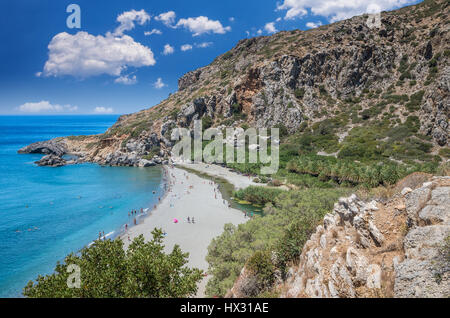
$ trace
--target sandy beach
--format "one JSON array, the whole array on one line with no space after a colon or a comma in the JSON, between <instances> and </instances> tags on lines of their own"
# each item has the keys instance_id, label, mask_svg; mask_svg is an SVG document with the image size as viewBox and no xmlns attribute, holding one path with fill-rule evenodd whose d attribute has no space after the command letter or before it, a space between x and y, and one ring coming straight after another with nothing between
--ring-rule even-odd
<instances>
[{"instance_id":1,"label":"sandy beach","mask_svg":"<svg viewBox=\"0 0 450 318\"><path fill-rule=\"evenodd\" d=\"M228 223L237 224L243 223L247 220L242 212L228 207L228 203L222 199L221 193L214 184L182 169L166 166L169 178L170 189L157 207L139 224L130 228L121 238L127 248L132 239L142 234L146 240L151 239L151 231L155 228L162 228L167 234L164 241L166 252L170 252L175 244L179 245L183 252L189 252L189 261L188 266L199 268L207 272L208 264L205 259L207 252L207 248L212 239L220 235L223 231L224 225ZM197 297L204 297L204 289L208 277L200 283ZM187 217L195 219L195 223L188 223ZM236 175L235 180L248 178ZM240 180L239 184L245 184L245 180ZM174 219L178 219L178 223L174 223Z\"/></svg>"},{"instance_id":2,"label":"sandy beach","mask_svg":"<svg viewBox=\"0 0 450 318\"><path fill-rule=\"evenodd\" d=\"M244 176L237 173L231 171L227 168L217 165L208 164L202 163L191 163L187 164L183 163L184 164L177 164L181 167L185 167L208 175L214 177L219 177L224 179L228 182L234 185L235 189L243 189L251 185L256 186L262 186L265 184L257 183L253 182L253 177Z\"/></svg>"}]
</instances>

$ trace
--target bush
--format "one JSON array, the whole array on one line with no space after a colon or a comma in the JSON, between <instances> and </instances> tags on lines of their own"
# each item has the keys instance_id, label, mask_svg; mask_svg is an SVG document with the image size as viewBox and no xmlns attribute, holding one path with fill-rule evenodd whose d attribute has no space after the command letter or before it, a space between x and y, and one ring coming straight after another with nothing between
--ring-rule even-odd
<instances>
[{"instance_id":1,"label":"bush","mask_svg":"<svg viewBox=\"0 0 450 318\"><path fill-rule=\"evenodd\" d=\"M295 97L298 99L303 99L303 98L305 94L305 89L303 88L299 88L295 90L294 93Z\"/></svg>"},{"instance_id":2,"label":"bush","mask_svg":"<svg viewBox=\"0 0 450 318\"><path fill-rule=\"evenodd\" d=\"M264 211L264 216L258 216L239 226L228 224L224 227L224 232L212 241L208 248L207 259L212 277L207 284L206 293L210 296L224 296L234 283L245 263L258 251L274 250L283 235L285 229L302 214L309 215L317 215L317 218L321 218L330 211L338 198L349 193L348 189L309 189L303 190L284 191L274 200L274 204L268 203Z\"/></svg>"},{"instance_id":3,"label":"bush","mask_svg":"<svg viewBox=\"0 0 450 318\"><path fill-rule=\"evenodd\" d=\"M450 159L450 148L446 147L445 148L441 148L439 151L439 155L444 157L448 159L449 157Z\"/></svg>"},{"instance_id":4,"label":"bush","mask_svg":"<svg viewBox=\"0 0 450 318\"><path fill-rule=\"evenodd\" d=\"M36 282L30 281L24 289L23 293L25 297L42 298L134 298L184 297L196 295L197 284L202 278L202 271L198 269L192 269L185 267L188 261L188 254L182 252L177 244L170 254L164 254L163 237L162 231L155 229L152 233L154 238L146 244L142 235L134 239L126 252L121 240L98 240L92 246L83 248L79 254L71 254L66 257L63 264L57 263L54 274L43 276L38 276ZM68 288L67 283L70 274L66 271L71 264L79 265L81 272L81 288Z\"/></svg>"},{"instance_id":5,"label":"bush","mask_svg":"<svg viewBox=\"0 0 450 318\"><path fill-rule=\"evenodd\" d=\"M202 130L204 131L211 127L212 127L213 123L214 122L212 118L208 116L204 116L202 119Z\"/></svg>"},{"instance_id":6,"label":"bush","mask_svg":"<svg viewBox=\"0 0 450 318\"><path fill-rule=\"evenodd\" d=\"M276 245L275 251L276 251L277 266L281 271L284 276L287 265L291 262L296 261L300 257L303 246L314 232L317 226L323 218L324 215L315 211L306 210L304 213L300 213L296 220L288 226L284 232L282 237Z\"/></svg>"},{"instance_id":7,"label":"bush","mask_svg":"<svg viewBox=\"0 0 450 318\"><path fill-rule=\"evenodd\" d=\"M270 181L268 185L271 186L275 187L279 187L283 184L282 183L281 181L277 179L274 179Z\"/></svg>"},{"instance_id":8,"label":"bush","mask_svg":"<svg viewBox=\"0 0 450 318\"><path fill-rule=\"evenodd\" d=\"M424 92L425 91L421 90L411 95L410 100L405 106L408 110L412 112L413 111L419 110L422 100L423 100Z\"/></svg>"},{"instance_id":9,"label":"bush","mask_svg":"<svg viewBox=\"0 0 450 318\"><path fill-rule=\"evenodd\" d=\"M256 296L262 292L268 290L273 284L275 280L275 267L271 259L271 253L268 249L263 251L257 251L248 261L246 265L249 270L256 276L257 280L256 288L257 292L252 296Z\"/></svg>"},{"instance_id":10,"label":"bush","mask_svg":"<svg viewBox=\"0 0 450 318\"><path fill-rule=\"evenodd\" d=\"M253 204L261 205L265 205L265 204L270 202L274 204L276 199L283 191L283 190L264 187L256 186L251 186L237 191L236 190L233 194L234 197L240 200L247 201Z\"/></svg>"}]
</instances>

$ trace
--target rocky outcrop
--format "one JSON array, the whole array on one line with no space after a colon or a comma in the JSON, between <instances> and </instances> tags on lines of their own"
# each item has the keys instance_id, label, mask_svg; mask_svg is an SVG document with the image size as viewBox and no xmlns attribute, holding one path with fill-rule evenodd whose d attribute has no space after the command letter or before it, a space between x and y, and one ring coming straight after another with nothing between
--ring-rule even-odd
<instances>
[{"instance_id":1,"label":"rocky outcrop","mask_svg":"<svg viewBox=\"0 0 450 318\"><path fill-rule=\"evenodd\" d=\"M342 198L336 204L332 213L326 215L323 222L305 245L297 266L290 268L287 280L279 286L283 297L446 297L450 296L448 252L448 240L450 233L450 177L435 177L416 190L406 189L384 204L374 201L367 203L360 200L354 195L348 198Z\"/></svg>"},{"instance_id":2,"label":"rocky outcrop","mask_svg":"<svg viewBox=\"0 0 450 318\"><path fill-rule=\"evenodd\" d=\"M400 297L439 297L448 298L450 294L450 264L448 258L449 251L450 221L450 177L444 179L434 178L432 182L425 183L422 187L406 194L406 208L408 219L409 230L403 241L405 256L404 260L395 264L395 296Z\"/></svg>"},{"instance_id":3,"label":"rocky outcrop","mask_svg":"<svg viewBox=\"0 0 450 318\"><path fill-rule=\"evenodd\" d=\"M29 145L18 150L18 153L23 154L47 154L45 155L51 154L60 157L67 153L67 148L65 142L58 140L54 139L49 141L37 142Z\"/></svg>"},{"instance_id":4,"label":"rocky outcrop","mask_svg":"<svg viewBox=\"0 0 450 318\"><path fill-rule=\"evenodd\" d=\"M441 146L447 146L449 139L449 125L450 101L450 66L446 66L443 71L437 82L437 89L430 91L425 96L424 102L421 107L421 114L422 124L421 129L423 133L431 135L436 142Z\"/></svg>"},{"instance_id":5,"label":"rocky outcrop","mask_svg":"<svg viewBox=\"0 0 450 318\"><path fill-rule=\"evenodd\" d=\"M34 162L39 166L45 166L58 167L63 166L67 164L67 161L64 159L56 155L52 154L45 156L38 161Z\"/></svg>"},{"instance_id":6,"label":"rocky outcrop","mask_svg":"<svg viewBox=\"0 0 450 318\"><path fill-rule=\"evenodd\" d=\"M315 232L305 244L297 264L289 268L283 282L279 274L274 288L284 297L350 297L439 297L446 298L450 296L450 265L449 261L450 241L450 177L430 177L430 181L418 186L417 189L406 188L386 202L364 202L355 195L340 199L335 205L333 211L325 216L322 224L317 227ZM257 277L245 266L226 297L256 297L261 290L254 290L258 284ZM414 184L419 178L414 173L410 178L410 184Z\"/></svg>"},{"instance_id":7,"label":"rocky outcrop","mask_svg":"<svg viewBox=\"0 0 450 318\"><path fill-rule=\"evenodd\" d=\"M191 86L196 83L199 79L201 74L201 70L196 70L187 73L178 80L178 89L181 91Z\"/></svg>"}]
</instances>

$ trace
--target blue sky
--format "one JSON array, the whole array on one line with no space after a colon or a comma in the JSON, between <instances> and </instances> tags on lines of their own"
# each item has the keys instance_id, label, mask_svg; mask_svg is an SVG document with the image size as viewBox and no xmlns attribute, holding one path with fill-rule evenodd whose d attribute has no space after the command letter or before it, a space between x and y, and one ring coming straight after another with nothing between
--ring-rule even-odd
<instances>
[{"instance_id":1,"label":"blue sky","mask_svg":"<svg viewBox=\"0 0 450 318\"><path fill-rule=\"evenodd\" d=\"M113 0L105 1L83 0L27 0L1 0L0 5L0 60L0 114L57 114L130 113L153 106L177 90L177 79L186 72L208 64L217 56L231 49L240 39L262 35L268 35L281 30L299 29L304 30L374 10L388 10L420 2L416 0L250 0L209 1L205 0L178 0L164 1L142 0ZM67 6L72 3L79 5L81 12L81 28L68 28L66 21L70 13L66 13Z\"/></svg>"}]
</instances>

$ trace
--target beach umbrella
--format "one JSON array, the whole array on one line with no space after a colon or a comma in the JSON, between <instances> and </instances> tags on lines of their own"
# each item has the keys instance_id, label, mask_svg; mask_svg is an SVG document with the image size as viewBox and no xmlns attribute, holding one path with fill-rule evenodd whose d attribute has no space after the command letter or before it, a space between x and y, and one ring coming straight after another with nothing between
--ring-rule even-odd
<instances>
[{"instance_id":1,"label":"beach umbrella","mask_svg":"<svg viewBox=\"0 0 450 318\"><path fill-rule=\"evenodd\" d=\"M174 223L178 223L178 221L175 217L173 220Z\"/></svg>"}]
</instances>

